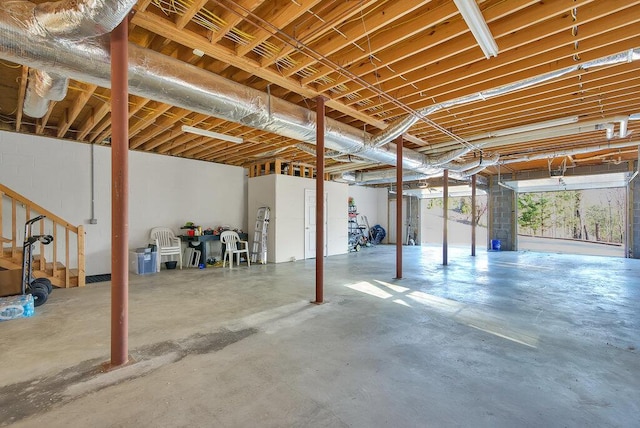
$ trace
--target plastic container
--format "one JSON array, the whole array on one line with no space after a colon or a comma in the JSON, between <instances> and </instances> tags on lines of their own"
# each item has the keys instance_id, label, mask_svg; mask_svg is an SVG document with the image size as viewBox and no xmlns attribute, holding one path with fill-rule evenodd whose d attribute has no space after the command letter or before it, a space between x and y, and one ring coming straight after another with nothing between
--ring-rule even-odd
<instances>
[{"instance_id":1,"label":"plastic container","mask_svg":"<svg viewBox=\"0 0 640 428\"><path fill-rule=\"evenodd\" d=\"M153 252L149 247L144 249L138 249L134 252L130 252L129 256L130 272L141 275L156 273L157 269L157 252Z\"/></svg>"},{"instance_id":2,"label":"plastic container","mask_svg":"<svg viewBox=\"0 0 640 428\"><path fill-rule=\"evenodd\" d=\"M496 239L492 240L491 241L491 250L496 251L500 251L501 247L501 241Z\"/></svg>"},{"instance_id":3,"label":"plastic container","mask_svg":"<svg viewBox=\"0 0 640 428\"><path fill-rule=\"evenodd\" d=\"M177 265L177 261L166 261L165 264L166 269L176 269Z\"/></svg>"},{"instance_id":4,"label":"plastic container","mask_svg":"<svg viewBox=\"0 0 640 428\"><path fill-rule=\"evenodd\" d=\"M4 321L18 318L31 317L34 315L34 300L32 294L27 294L23 295L20 295L0 298L0 321Z\"/></svg>"}]
</instances>

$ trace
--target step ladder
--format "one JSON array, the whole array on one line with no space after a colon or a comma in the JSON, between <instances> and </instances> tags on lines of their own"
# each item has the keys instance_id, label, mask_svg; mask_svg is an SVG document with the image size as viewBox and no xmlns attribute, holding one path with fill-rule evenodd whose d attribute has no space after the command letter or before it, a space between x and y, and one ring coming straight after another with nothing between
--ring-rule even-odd
<instances>
[{"instance_id":1,"label":"step ladder","mask_svg":"<svg viewBox=\"0 0 640 428\"><path fill-rule=\"evenodd\" d=\"M371 229L369 224L368 219L366 215L361 215L361 224L364 224L366 227L366 231L365 236L369 241L371 238Z\"/></svg>"},{"instance_id":2,"label":"step ladder","mask_svg":"<svg viewBox=\"0 0 640 428\"><path fill-rule=\"evenodd\" d=\"M251 254L251 263L267 264L267 236L270 210L269 207L260 207L257 212L256 224L254 231L253 244Z\"/></svg>"}]
</instances>

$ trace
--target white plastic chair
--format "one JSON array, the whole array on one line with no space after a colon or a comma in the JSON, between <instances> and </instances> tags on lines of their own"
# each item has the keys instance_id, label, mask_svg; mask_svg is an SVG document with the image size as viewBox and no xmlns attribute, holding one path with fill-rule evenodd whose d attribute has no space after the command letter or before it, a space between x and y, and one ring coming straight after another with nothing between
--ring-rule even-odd
<instances>
[{"instance_id":1,"label":"white plastic chair","mask_svg":"<svg viewBox=\"0 0 640 428\"><path fill-rule=\"evenodd\" d=\"M237 254L237 264L240 265L240 255L245 252L247 265L250 266L248 242L240 240L238 233L234 231L223 231L220 236L220 240L223 245L225 245L225 251L223 257L223 267L226 267L226 260L229 259L230 268L233 268L233 256Z\"/></svg>"},{"instance_id":2,"label":"white plastic chair","mask_svg":"<svg viewBox=\"0 0 640 428\"><path fill-rule=\"evenodd\" d=\"M170 228L162 227L156 227L151 230L150 237L155 244L157 249L157 265L158 271L160 270L161 260L163 256L170 257L170 260L173 260L173 256L177 256L177 259L180 269L182 269L182 248L180 238L176 237Z\"/></svg>"}]
</instances>

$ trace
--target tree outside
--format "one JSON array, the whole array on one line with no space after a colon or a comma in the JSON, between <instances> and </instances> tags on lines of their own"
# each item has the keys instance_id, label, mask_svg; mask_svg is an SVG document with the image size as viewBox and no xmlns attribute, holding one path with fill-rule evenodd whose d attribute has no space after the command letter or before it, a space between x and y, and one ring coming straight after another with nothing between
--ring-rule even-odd
<instances>
[{"instance_id":1,"label":"tree outside","mask_svg":"<svg viewBox=\"0 0 640 428\"><path fill-rule=\"evenodd\" d=\"M583 240L619 244L624 242L625 188L591 190L525 193L518 195L518 234L539 237L546 237Z\"/></svg>"}]
</instances>

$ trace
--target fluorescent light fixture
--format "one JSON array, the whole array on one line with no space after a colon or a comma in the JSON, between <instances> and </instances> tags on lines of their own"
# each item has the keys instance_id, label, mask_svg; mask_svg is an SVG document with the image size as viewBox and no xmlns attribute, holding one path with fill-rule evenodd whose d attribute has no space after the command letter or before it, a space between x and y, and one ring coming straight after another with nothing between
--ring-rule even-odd
<instances>
[{"instance_id":1,"label":"fluorescent light fixture","mask_svg":"<svg viewBox=\"0 0 640 428\"><path fill-rule=\"evenodd\" d=\"M631 176L631 172L621 172L617 173L610 173L579 176L552 177L548 178L523 180L505 180L505 186L519 193L539 192L543 192L567 190L576 190L597 189L621 187L625 187Z\"/></svg>"},{"instance_id":2,"label":"fluorescent light fixture","mask_svg":"<svg viewBox=\"0 0 640 428\"><path fill-rule=\"evenodd\" d=\"M570 117L560 118L542 122L533 123L516 127L509 128L496 130L490 132L491 136L495 137L515 134L529 132L542 129L546 129L569 124L578 122L579 119L578 116L572 116Z\"/></svg>"},{"instance_id":3,"label":"fluorescent light fixture","mask_svg":"<svg viewBox=\"0 0 640 428\"><path fill-rule=\"evenodd\" d=\"M408 196L413 196L421 199L442 198L444 194L443 187L427 187L429 188L403 189L403 195ZM448 189L449 197L458 197L471 196L471 187L467 185L461 185L457 186L449 186ZM478 196L486 195L486 193L483 189L477 188L476 191Z\"/></svg>"},{"instance_id":4,"label":"fluorescent light fixture","mask_svg":"<svg viewBox=\"0 0 640 428\"><path fill-rule=\"evenodd\" d=\"M640 120L640 113L634 113L629 116L629 120Z\"/></svg>"},{"instance_id":5,"label":"fluorescent light fixture","mask_svg":"<svg viewBox=\"0 0 640 428\"><path fill-rule=\"evenodd\" d=\"M193 127L189 126L183 125L181 129L184 132L190 133L207 137L214 138L234 143L239 144L243 143L244 141L242 138L230 136L212 131L207 130Z\"/></svg>"},{"instance_id":6,"label":"fluorescent light fixture","mask_svg":"<svg viewBox=\"0 0 640 428\"><path fill-rule=\"evenodd\" d=\"M488 59L492 56L496 57L498 53L498 47L482 14L475 0L453 0L457 7L487 59Z\"/></svg>"}]
</instances>

